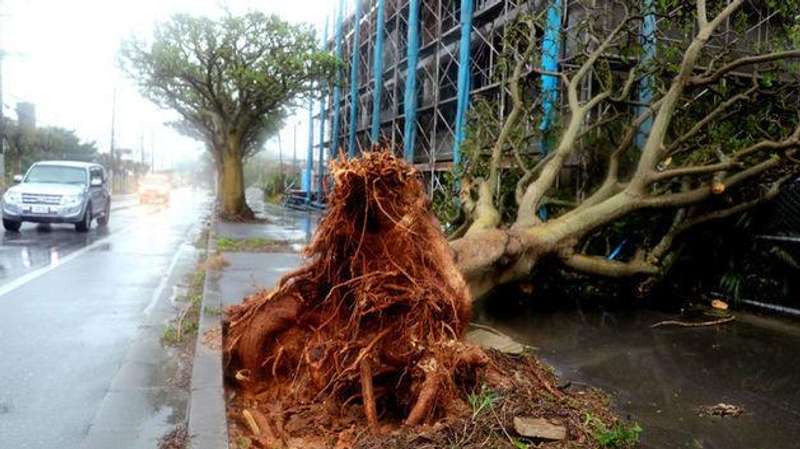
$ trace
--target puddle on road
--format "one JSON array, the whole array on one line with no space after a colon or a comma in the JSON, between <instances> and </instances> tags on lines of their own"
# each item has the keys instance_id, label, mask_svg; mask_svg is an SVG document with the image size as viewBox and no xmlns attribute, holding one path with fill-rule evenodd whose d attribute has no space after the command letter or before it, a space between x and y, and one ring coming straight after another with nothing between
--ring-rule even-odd
<instances>
[{"instance_id":1,"label":"puddle on road","mask_svg":"<svg viewBox=\"0 0 800 449\"><path fill-rule=\"evenodd\" d=\"M493 304L478 304L475 311L475 320L496 328L522 343L537 347L540 357L554 366L564 379L600 387L613 395L618 411L643 425L642 448L758 449L798 447L797 436L800 432L800 373L796 365L800 357L800 323L781 319L759 317L736 311L737 321L722 326L703 328L649 328L652 324L675 316L651 310L619 311L577 307L568 309L515 306L499 297ZM730 404L744 409L744 414L737 417L699 416L698 408L721 403Z\"/></svg>"}]
</instances>

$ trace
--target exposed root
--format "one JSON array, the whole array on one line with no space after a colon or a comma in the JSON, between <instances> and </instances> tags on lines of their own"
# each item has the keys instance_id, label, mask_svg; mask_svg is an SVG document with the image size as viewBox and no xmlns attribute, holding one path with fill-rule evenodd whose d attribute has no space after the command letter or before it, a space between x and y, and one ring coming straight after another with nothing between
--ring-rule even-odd
<instances>
[{"instance_id":1,"label":"exposed root","mask_svg":"<svg viewBox=\"0 0 800 449\"><path fill-rule=\"evenodd\" d=\"M305 254L307 261L303 267L283 277L274 291L257 293L228 310L226 350L229 378L241 394L290 409L314 403L337 407L359 398L363 414L373 431L379 431L379 419L411 425L434 422L465 404L459 392L477 379L476 371L489 361L480 349L461 342L470 317L470 300L467 286L453 262L451 251L428 209L417 171L388 151L374 151L352 160L341 158L330 165L336 187L328 197L329 208ZM233 376L239 371L248 373L244 379Z\"/></svg>"}]
</instances>

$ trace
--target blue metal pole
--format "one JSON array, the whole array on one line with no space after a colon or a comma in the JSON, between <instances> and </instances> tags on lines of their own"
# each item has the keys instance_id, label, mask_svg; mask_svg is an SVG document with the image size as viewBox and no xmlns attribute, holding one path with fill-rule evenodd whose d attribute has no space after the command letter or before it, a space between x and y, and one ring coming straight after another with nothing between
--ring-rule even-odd
<instances>
[{"instance_id":1,"label":"blue metal pole","mask_svg":"<svg viewBox=\"0 0 800 449\"><path fill-rule=\"evenodd\" d=\"M353 158L357 153L356 141L356 136L358 120L358 114L359 98L358 94L359 86L360 38L360 22L361 0L356 0L353 25L354 29L353 34L353 42L351 60L350 87L351 109L351 116L349 125L348 146L348 155Z\"/></svg>"},{"instance_id":2,"label":"blue metal pole","mask_svg":"<svg viewBox=\"0 0 800 449\"><path fill-rule=\"evenodd\" d=\"M456 167L460 164L461 159L460 146L463 142L466 136L466 114L469 106L470 76L471 54L470 56L471 44L471 37L473 10L474 9L473 0L461 0L459 59L457 103L457 107L455 121L455 134L453 146L453 162Z\"/></svg>"},{"instance_id":3,"label":"blue metal pole","mask_svg":"<svg viewBox=\"0 0 800 449\"><path fill-rule=\"evenodd\" d=\"M320 138L319 149L318 176L319 176L318 189L318 201L322 201L322 195L324 191L325 156L324 136L326 112L326 105L327 95L325 95L320 103L319 115L320 117L320 125L319 134ZM328 38L328 31L329 21L326 17L324 28L322 46L324 50L326 46ZM329 87L325 85L322 86L323 91Z\"/></svg>"},{"instance_id":4,"label":"blue metal pole","mask_svg":"<svg viewBox=\"0 0 800 449\"><path fill-rule=\"evenodd\" d=\"M561 40L561 0L553 0L547 9L545 30L542 44L541 69L547 72L557 72ZM549 75L542 75L541 83L543 116L539 128L545 134L552 128L557 106L559 93L559 80L557 76ZM546 153L550 150L550 143L546 134L541 143L542 151Z\"/></svg>"},{"instance_id":5,"label":"blue metal pole","mask_svg":"<svg viewBox=\"0 0 800 449\"><path fill-rule=\"evenodd\" d=\"M374 82L373 94L372 115L370 138L372 144L377 144L380 136L380 120L383 80L383 63L384 31L385 15L384 0L378 0L376 18L376 40L374 50L373 74Z\"/></svg>"},{"instance_id":6,"label":"blue metal pole","mask_svg":"<svg viewBox=\"0 0 800 449\"><path fill-rule=\"evenodd\" d=\"M655 5L654 0L643 0L645 13L640 34L640 41L643 47L643 54L641 60L641 64L646 67L653 61L656 55L656 26ZM644 105L648 105L652 102L653 96L653 81L652 76L646 76L641 81L639 87L639 102ZM636 144L638 148L643 148L649 135L652 124L652 116L642 124L637 133L636 138ZM643 113L648 106L642 106L638 108L638 114Z\"/></svg>"},{"instance_id":7,"label":"blue metal pole","mask_svg":"<svg viewBox=\"0 0 800 449\"><path fill-rule=\"evenodd\" d=\"M341 103L341 92L342 74L340 69L337 69L336 77L333 92L333 119L331 134L331 157L335 158L338 150L338 146L340 131ZM342 19L344 12L344 0L340 0L339 5L339 9L337 13L335 27L335 54L338 61L342 61Z\"/></svg>"},{"instance_id":8,"label":"blue metal pole","mask_svg":"<svg viewBox=\"0 0 800 449\"><path fill-rule=\"evenodd\" d=\"M416 127L417 97L416 87L417 67L419 55L419 0L409 0L408 24L407 41L407 68L404 98L404 158L409 162L413 163L414 159L414 144Z\"/></svg>"},{"instance_id":9,"label":"blue metal pole","mask_svg":"<svg viewBox=\"0 0 800 449\"><path fill-rule=\"evenodd\" d=\"M313 182L312 178L313 166L313 141L314 137L313 126L313 100L309 100L308 111L308 118L309 122L308 131L308 140L305 173L303 181L303 188L306 193L306 198L305 203L310 205L312 192L311 194Z\"/></svg>"}]
</instances>

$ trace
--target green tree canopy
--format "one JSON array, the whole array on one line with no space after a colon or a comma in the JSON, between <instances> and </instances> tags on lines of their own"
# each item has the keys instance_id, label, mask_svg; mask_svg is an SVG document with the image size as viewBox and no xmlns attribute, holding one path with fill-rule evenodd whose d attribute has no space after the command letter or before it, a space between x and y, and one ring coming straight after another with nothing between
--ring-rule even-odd
<instances>
[{"instance_id":1,"label":"green tree canopy","mask_svg":"<svg viewBox=\"0 0 800 449\"><path fill-rule=\"evenodd\" d=\"M309 25L293 25L274 15L252 12L240 16L227 15L219 19L180 14L157 26L152 40L131 39L124 42L121 51L122 66L137 83L142 94L160 107L177 111L182 117L175 127L185 134L203 140L214 158L220 178L220 199L223 215L238 216L251 214L244 200L242 161L259 151L265 139L276 132L291 109L316 93L316 81L331 78L337 65L335 57L318 49L314 31Z\"/></svg>"}]
</instances>

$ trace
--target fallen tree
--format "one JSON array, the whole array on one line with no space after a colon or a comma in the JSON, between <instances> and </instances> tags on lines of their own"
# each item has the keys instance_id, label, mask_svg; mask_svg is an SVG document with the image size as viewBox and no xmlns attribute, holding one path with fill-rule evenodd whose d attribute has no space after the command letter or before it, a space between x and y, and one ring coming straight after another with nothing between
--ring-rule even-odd
<instances>
[{"instance_id":1,"label":"fallen tree","mask_svg":"<svg viewBox=\"0 0 800 449\"><path fill-rule=\"evenodd\" d=\"M625 428L609 409L607 396L590 388L559 388L552 371L527 354L512 356L484 350L463 340L471 309L470 295L437 222L429 211L419 175L412 167L384 147L351 160L339 159L330 166L335 185L328 198L329 208L305 252L306 264L281 278L275 289L258 292L227 310L224 329L227 379L235 394L228 405L231 440L259 447L320 448L417 447L422 439L431 447L516 447L540 440L535 428L515 429L520 422L544 423L554 448L601 447L594 435L598 428ZM631 430L635 438L618 442L618 448L634 444L640 430Z\"/></svg>"},{"instance_id":2,"label":"fallen tree","mask_svg":"<svg viewBox=\"0 0 800 449\"><path fill-rule=\"evenodd\" d=\"M283 278L273 292L254 296L228 311L227 349L243 389L290 403L309 402L325 397L345 399L360 391L365 414L373 427L377 426L378 402L383 413L388 409L403 415L404 422L411 425L426 422L451 410L459 400L454 393L457 372L474 380L475 369L487 363L487 356L479 349L461 341L470 316L470 299L465 283L453 263L447 243L427 209L421 183L412 168L387 152L373 152L351 161L335 161L331 167L336 186L329 198L329 208L305 254L309 263Z\"/></svg>"},{"instance_id":3,"label":"fallen tree","mask_svg":"<svg viewBox=\"0 0 800 449\"><path fill-rule=\"evenodd\" d=\"M660 4L658 11L642 11L638 2L613 2L621 14L612 17L588 4L579 5L580 30L571 42L583 51L562 62L559 73L537 71L535 31L539 25L535 16L508 26L504 43L505 79L510 111L500 121L491 101L474 106L461 176L461 220L451 243L457 264L475 299L487 295L494 287L528 278L544 263L554 263L573 271L611 278L657 278L670 266L675 240L695 226L743 212L775 196L784 182L799 172L795 154L800 146L800 101L797 62L800 57L800 33L795 2L775 7L769 23L776 38L767 44L753 42L749 19L765 7L736 0L726 3L698 0L695 5L677 1ZM539 132L542 117L532 91L535 74L560 78L566 102L560 125L544 133ZM605 231L628 218L660 211L663 225L643 224L645 236L632 243L620 259L614 259L598 241ZM636 44L643 18L648 14L664 20L654 41L663 42L657 59L646 58L642 46ZM564 187L562 178L568 166L606 167L598 176L583 178L579 187ZM538 139L556 143L548 153L533 150ZM635 96L645 82L651 83L652 99ZM685 42L665 40L668 33L686 35Z\"/></svg>"}]
</instances>

